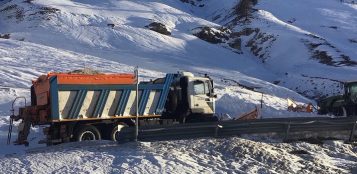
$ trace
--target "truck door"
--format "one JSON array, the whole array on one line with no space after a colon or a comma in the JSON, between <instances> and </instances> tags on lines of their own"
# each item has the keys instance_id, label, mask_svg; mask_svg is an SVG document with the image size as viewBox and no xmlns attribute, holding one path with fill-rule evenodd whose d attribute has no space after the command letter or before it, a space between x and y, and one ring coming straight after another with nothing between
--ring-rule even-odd
<instances>
[{"instance_id":1,"label":"truck door","mask_svg":"<svg viewBox=\"0 0 357 174\"><path fill-rule=\"evenodd\" d=\"M209 80L203 79L196 79L191 81L192 86L191 90L192 89L190 98L191 102L191 107L192 113L196 113L213 114L214 112L214 98L210 96L211 87L211 83Z\"/></svg>"}]
</instances>

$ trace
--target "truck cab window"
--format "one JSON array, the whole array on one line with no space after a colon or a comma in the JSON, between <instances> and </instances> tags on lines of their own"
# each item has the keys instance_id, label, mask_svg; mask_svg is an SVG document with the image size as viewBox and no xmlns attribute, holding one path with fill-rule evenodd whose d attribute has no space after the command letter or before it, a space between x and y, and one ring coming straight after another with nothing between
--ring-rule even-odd
<instances>
[{"instance_id":1,"label":"truck cab window","mask_svg":"<svg viewBox=\"0 0 357 174\"><path fill-rule=\"evenodd\" d=\"M195 95L208 94L210 93L210 90L211 86L209 81L201 81L198 80L194 81L194 91Z\"/></svg>"},{"instance_id":2,"label":"truck cab window","mask_svg":"<svg viewBox=\"0 0 357 174\"><path fill-rule=\"evenodd\" d=\"M196 95L205 94L205 83L201 81L196 80L195 82L194 80L194 94Z\"/></svg>"},{"instance_id":3,"label":"truck cab window","mask_svg":"<svg viewBox=\"0 0 357 174\"><path fill-rule=\"evenodd\" d=\"M357 93L357 85L354 85L350 87L350 93Z\"/></svg>"},{"instance_id":4,"label":"truck cab window","mask_svg":"<svg viewBox=\"0 0 357 174\"><path fill-rule=\"evenodd\" d=\"M205 81L205 94L210 94L210 89L212 89L211 84L211 82L209 81Z\"/></svg>"}]
</instances>

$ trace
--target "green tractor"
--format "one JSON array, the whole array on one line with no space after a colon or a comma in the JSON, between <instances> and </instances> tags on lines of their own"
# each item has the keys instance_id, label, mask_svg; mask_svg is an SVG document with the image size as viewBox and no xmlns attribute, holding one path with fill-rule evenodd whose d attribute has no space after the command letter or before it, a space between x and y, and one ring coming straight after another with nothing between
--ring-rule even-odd
<instances>
[{"instance_id":1,"label":"green tractor","mask_svg":"<svg viewBox=\"0 0 357 174\"><path fill-rule=\"evenodd\" d=\"M318 114L322 114L323 115L327 114L329 115L342 116L347 117L356 116L357 112L357 81L353 81L355 82L345 82L344 85L344 93L343 95L331 96L318 101Z\"/></svg>"}]
</instances>

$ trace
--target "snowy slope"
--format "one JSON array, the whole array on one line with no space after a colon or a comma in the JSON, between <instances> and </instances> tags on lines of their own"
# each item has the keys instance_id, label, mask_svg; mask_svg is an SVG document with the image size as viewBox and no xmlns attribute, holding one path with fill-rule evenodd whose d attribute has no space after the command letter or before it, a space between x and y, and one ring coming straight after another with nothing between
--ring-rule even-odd
<instances>
[{"instance_id":1,"label":"snowy slope","mask_svg":"<svg viewBox=\"0 0 357 174\"><path fill-rule=\"evenodd\" d=\"M144 69L149 69L162 72L174 72L178 70L187 70L199 74L207 73L215 78L218 84L217 90L221 98L235 103L227 106L225 101L218 100L219 112L225 112L236 115L249 111L255 104L259 104L261 94L236 87L238 89L225 89L226 86L236 86L240 84L251 87L255 87L258 91L265 93L268 100L266 104L268 109L273 111L286 109L286 98L289 97L306 104L309 100L289 90L258 79L257 78L271 81L275 79L275 74L269 71L265 67L252 57L237 54L229 50L216 45L210 44L197 38L191 34L190 30L200 25L218 25L178 9L186 5L179 1L169 1L165 3L153 1L106 1L102 2L92 1L43 1L37 0L30 3L19 1L12 1L4 5L1 11L2 17L0 21L2 25L1 32L10 34L10 40L21 40L21 42L12 42L8 41L3 45L2 54L5 65L2 75L5 79L0 85L7 87L20 87L25 88L29 86L30 79L49 71L67 71L85 66L94 67L105 72L128 72L129 66L138 65ZM168 36L160 34L145 28L151 21L158 21L164 23L170 28L172 35ZM153 78L161 75L156 74L148 75L144 71L143 75ZM252 106L247 108L239 106L242 104ZM115 70L109 66L121 66ZM106 24L114 24L113 29ZM70 60L66 58L72 53ZM247 92L249 96L242 97ZM28 51L32 49L37 52ZM12 44L17 45L12 48Z\"/></svg>"},{"instance_id":2,"label":"snowy slope","mask_svg":"<svg viewBox=\"0 0 357 174\"><path fill-rule=\"evenodd\" d=\"M281 140L272 138L253 137L251 138L206 139L152 142L146 142L119 144L104 141L100 142L72 143L52 147L31 149L23 154L10 154L5 158L0 158L0 173L16 172L25 173L351 173L356 172L357 148L339 141L326 141L323 145L311 144L305 142L287 143L281 143Z\"/></svg>"},{"instance_id":3,"label":"snowy slope","mask_svg":"<svg viewBox=\"0 0 357 174\"><path fill-rule=\"evenodd\" d=\"M0 33L9 33L11 38L27 41L95 56L128 64L165 72L180 70L188 70L193 71L199 67L202 72L212 68L223 71L232 70L257 78L271 82L275 82L312 98L317 98L337 93L341 90L338 81L354 80L356 72L355 63L356 51L356 14L356 10L353 5L331 0L327 3L311 2L293 2L267 1L260 2L252 8L256 9L252 14L252 19L247 23L238 23L232 7L236 7L238 3L234 1L227 1L220 3L211 0L199 1L204 7L194 6L177 1L104 1L99 3L95 1L42 1L38 0L31 3L22 3L15 1L3 5L2 16ZM234 32L238 32L247 28L259 29L258 33L242 36L243 54L237 54L228 49L223 49L218 45L210 44L192 35L192 29L202 26L218 27L222 25L228 27ZM172 33L171 37L160 34L143 27L154 21L161 22L167 26ZM300 4L306 5L306 10L297 10ZM256 34L261 34L267 41L257 38ZM334 10L339 11L336 15L329 13ZM311 19L318 22L310 23ZM157 61L162 65L157 67ZM109 28L108 24L115 24Z\"/></svg>"},{"instance_id":4,"label":"snowy slope","mask_svg":"<svg viewBox=\"0 0 357 174\"><path fill-rule=\"evenodd\" d=\"M277 33L282 28L287 28L294 33L287 35L283 34L279 34L277 41L271 49L271 58L268 63L275 69L279 69L275 66L280 64L289 65L289 64L281 61L287 60L291 64L284 69L279 68L285 72L289 73L288 77L283 77L282 81L286 81L284 86L294 89L293 87L298 88L297 91L301 92L309 90L300 83L305 82L312 88L317 87L317 89L309 89L312 91L309 95L316 95L316 93L322 93L320 89L327 87L323 90L330 92L328 88L338 90L339 85L323 85L333 82L333 80L345 81L356 80L357 75L356 71L357 51L357 44L350 41L357 38L357 11L350 6L339 1L289 1L289 3L283 3L283 1L264 1L257 5L257 9L263 9L258 12L265 18L268 18L270 22L281 27L274 27L274 25L265 31ZM300 81L297 83L291 82L294 77ZM285 45L290 45L287 49ZM323 56L325 51L327 56ZM353 62L353 66L348 64ZM325 81L320 79L325 77Z\"/></svg>"},{"instance_id":5,"label":"snowy slope","mask_svg":"<svg viewBox=\"0 0 357 174\"><path fill-rule=\"evenodd\" d=\"M212 0L206 1L194 1L198 4L203 2L205 6L201 7L189 5L194 13L228 28L232 31L229 42L237 38L238 34L241 41L243 55L248 57L253 54L255 58L263 62L265 68L275 73L275 80L279 85L287 87L301 93L306 96L317 99L328 95L332 95L340 92L340 87L339 82L344 81L356 80L357 42L355 42L357 38L357 15L356 4L334 0L301 1L285 0L259 1L254 5L253 1L242 0L246 3L251 2L247 15L248 21L238 10L243 5L234 1L226 1L222 3Z\"/></svg>"},{"instance_id":6,"label":"snowy slope","mask_svg":"<svg viewBox=\"0 0 357 174\"><path fill-rule=\"evenodd\" d=\"M49 3L48 1L34 1L33 4L18 3L15 9L3 11L4 20L4 26L1 32L6 33L11 32L13 37L23 39L27 41L78 52L118 61L131 65L138 65L142 67L163 71L190 70L196 67L202 67L220 69L241 70L240 72L267 78L271 76L269 72L264 70L264 67L260 67L261 71L257 72L252 68L245 68L250 66L254 67L258 66L254 60L241 56L237 58L235 54L230 51L202 41L191 35L189 31L194 28L201 25L216 25L208 21L198 18L174 8L158 2L152 1L105 1L98 4L92 2L96 1L54 1ZM162 22L172 30L172 36L166 36L144 28L147 25L152 21ZM44 7L48 7L58 9L55 13L49 12L42 12L46 14L35 13ZM17 20L14 11L21 11L22 17ZM114 28L108 27L107 24L115 24ZM236 63L237 59L243 61L243 64ZM157 62L166 66L157 66ZM204 52L201 48L205 48Z\"/></svg>"}]
</instances>

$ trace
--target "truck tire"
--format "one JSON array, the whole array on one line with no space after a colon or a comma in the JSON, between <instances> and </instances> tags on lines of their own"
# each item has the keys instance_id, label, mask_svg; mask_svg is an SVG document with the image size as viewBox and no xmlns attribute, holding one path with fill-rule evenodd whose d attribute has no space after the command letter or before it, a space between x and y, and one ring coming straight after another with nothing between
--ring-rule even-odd
<instances>
[{"instance_id":1,"label":"truck tire","mask_svg":"<svg viewBox=\"0 0 357 174\"><path fill-rule=\"evenodd\" d=\"M82 141L99 140L101 139L101 135L99 131L95 126L91 125L82 125L76 129L75 132L75 136L74 134L75 141L79 141L78 142Z\"/></svg>"},{"instance_id":2,"label":"truck tire","mask_svg":"<svg viewBox=\"0 0 357 174\"><path fill-rule=\"evenodd\" d=\"M345 107L343 106L335 109L334 110L333 115L339 117L347 117L347 111Z\"/></svg>"},{"instance_id":3,"label":"truck tire","mask_svg":"<svg viewBox=\"0 0 357 174\"><path fill-rule=\"evenodd\" d=\"M121 130L125 127L127 127L127 125L123 124L119 124L115 126L114 126L111 132L110 137L112 141L116 141L116 142L120 140L120 134Z\"/></svg>"},{"instance_id":4,"label":"truck tire","mask_svg":"<svg viewBox=\"0 0 357 174\"><path fill-rule=\"evenodd\" d=\"M176 111L177 109L178 103L178 99L177 95L173 92L172 92L170 93L169 94L169 109L173 112L178 112Z\"/></svg>"}]
</instances>

